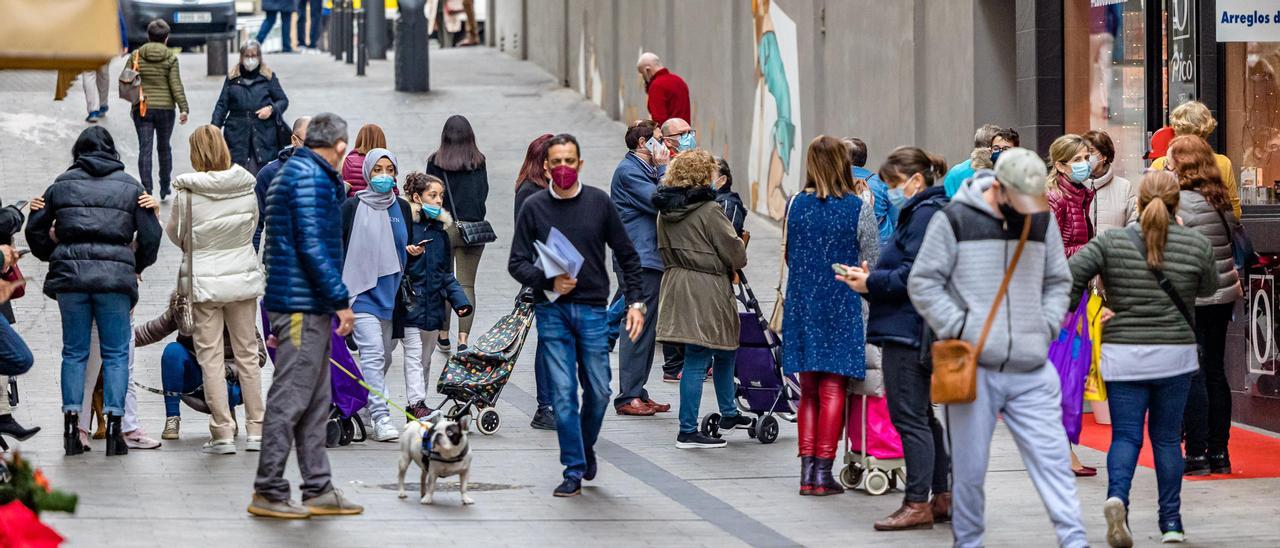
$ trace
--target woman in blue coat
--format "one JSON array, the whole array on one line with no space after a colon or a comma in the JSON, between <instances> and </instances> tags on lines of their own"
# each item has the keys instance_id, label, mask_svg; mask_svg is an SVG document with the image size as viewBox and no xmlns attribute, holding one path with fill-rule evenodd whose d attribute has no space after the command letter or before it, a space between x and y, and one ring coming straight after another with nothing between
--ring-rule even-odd
<instances>
[{"instance_id":1,"label":"woman in blue coat","mask_svg":"<svg viewBox=\"0 0 1280 548\"><path fill-rule=\"evenodd\" d=\"M935 521L948 521L950 516L949 460L944 443L944 430L933 412L929 394L931 367L926 326L910 301L907 291L907 280L931 217L948 204L945 187L934 183L946 175L947 167L943 159L916 147L900 147L880 166L880 176L891 188L889 192L905 197L896 230L872 269L865 266L850 268L847 276L842 277L847 285L870 301L870 313L867 328L867 342L881 346L885 390L892 423L901 436L908 474L903 505L889 516L875 523L875 529L889 531L931 526Z\"/></svg>"},{"instance_id":2,"label":"woman in blue coat","mask_svg":"<svg viewBox=\"0 0 1280 548\"><path fill-rule=\"evenodd\" d=\"M281 148L289 143L281 143L277 137L279 127L283 127L282 115L288 107L289 102L276 74L262 63L261 46L255 41L250 41L242 47L240 61L228 74L213 112L211 124L223 129L224 136L232 155L233 162L256 174L260 168L276 158Z\"/></svg>"},{"instance_id":3,"label":"woman in blue coat","mask_svg":"<svg viewBox=\"0 0 1280 548\"><path fill-rule=\"evenodd\" d=\"M407 311L405 324L418 330L423 345L421 374L405 373L411 407L423 406L430 375L430 362L439 331L445 328L449 304L459 317L469 316L473 308L452 271L452 256L451 241L445 229L453 222L448 212L443 210L444 184L439 178L419 172L413 172L407 175L404 185L404 194L408 199L412 209L411 237L408 251L411 256L407 272L414 294L414 306Z\"/></svg>"},{"instance_id":4,"label":"woman in blue coat","mask_svg":"<svg viewBox=\"0 0 1280 548\"><path fill-rule=\"evenodd\" d=\"M802 465L800 495L820 495L838 494L844 490L830 475L844 423L845 380L865 378L865 341L862 298L833 276L832 264L858 265L865 261L875 264L879 255L879 232L872 205L861 200L842 141L824 134L811 141L807 155L806 187L791 199L786 218L786 262L789 270L782 332L784 369L788 373L798 373L802 389L798 415L799 449Z\"/></svg>"}]
</instances>

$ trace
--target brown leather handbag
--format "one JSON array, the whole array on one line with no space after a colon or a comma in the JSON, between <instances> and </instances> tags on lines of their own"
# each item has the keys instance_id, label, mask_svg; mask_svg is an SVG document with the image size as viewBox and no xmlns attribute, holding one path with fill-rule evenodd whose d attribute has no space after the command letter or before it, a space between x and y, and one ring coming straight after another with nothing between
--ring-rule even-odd
<instances>
[{"instance_id":1,"label":"brown leather handbag","mask_svg":"<svg viewBox=\"0 0 1280 548\"><path fill-rule=\"evenodd\" d=\"M976 346L962 339L952 339L936 341L932 345L932 359L933 371L931 381L931 401L940 404L972 403L976 398L976 381L978 361L994 322L999 307L1005 295L1028 238L1031 224L1031 216L1025 216L1023 222L1023 226L1019 241L1011 261L1005 272L1004 276L986 320L978 342Z\"/></svg>"}]
</instances>

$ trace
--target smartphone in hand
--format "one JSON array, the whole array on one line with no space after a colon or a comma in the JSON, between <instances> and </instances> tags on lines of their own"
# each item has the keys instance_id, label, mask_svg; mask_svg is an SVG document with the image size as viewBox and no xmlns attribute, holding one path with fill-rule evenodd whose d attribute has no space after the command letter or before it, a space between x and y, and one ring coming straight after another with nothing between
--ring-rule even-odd
<instances>
[{"instance_id":1,"label":"smartphone in hand","mask_svg":"<svg viewBox=\"0 0 1280 548\"><path fill-rule=\"evenodd\" d=\"M20 210L26 209L30 202L26 200L20 200L13 203L12 206Z\"/></svg>"},{"instance_id":2,"label":"smartphone in hand","mask_svg":"<svg viewBox=\"0 0 1280 548\"><path fill-rule=\"evenodd\" d=\"M838 275L847 277L849 272L846 266L837 263L832 263L831 268L832 266L833 271Z\"/></svg>"}]
</instances>

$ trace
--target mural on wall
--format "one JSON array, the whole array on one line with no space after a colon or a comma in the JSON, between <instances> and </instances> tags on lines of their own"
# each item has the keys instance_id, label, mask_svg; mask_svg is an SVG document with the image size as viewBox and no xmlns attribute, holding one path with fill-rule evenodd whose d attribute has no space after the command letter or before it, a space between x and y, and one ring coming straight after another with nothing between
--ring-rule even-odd
<instances>
[{"instance_id":1,"label":"mural on wall","mask_svg":"<svg viewBox=\"0 0 1280 548\"><path fill-rule=\"evenodd\" d=\"M788 196L800 189L801 152L796 149L800 134L799 76L796 23L771 0L752 0L756 43L755 54L756 90L753 105L753 125L749 155L748 176L751 182L751 208L777 220L784 218Z\"/></svg>"}]
</instances>

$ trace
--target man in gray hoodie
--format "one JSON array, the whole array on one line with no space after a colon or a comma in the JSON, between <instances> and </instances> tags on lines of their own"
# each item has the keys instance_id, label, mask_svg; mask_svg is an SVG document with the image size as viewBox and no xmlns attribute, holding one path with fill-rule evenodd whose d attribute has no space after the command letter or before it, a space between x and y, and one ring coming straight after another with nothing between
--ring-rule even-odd
<instances>
[{"instance_id":1,"label":"man in gray hoodie","mask_svg":"<svg viewBox=\"0 0 1280 548\"><path fill-rule=\"evenodd\" d=\"M989 313L997 315L979 358L976 401L947 406L950 440L965 440L951 446L953 465L953 532L957 548L983 545L985 496L984 484L992 435L999 412L1016 440L1022 458L1055 527L1061 547L1087 546L1061 415L1060 382L1055 368L1047 365L1048 346L1056 336L1065 313L1072 280L1058 229L1045 200L1046 165L1027 149L1015 148L1003 153L993 171L981 170L957 194L949 206L931 220L908 281L912 303L940 339L965 339L976 346ZM991 310L1003 274L1013 257L1025 221L1032 223L1027 242L1000 307Z\"/></svg>"}]
</instances>

